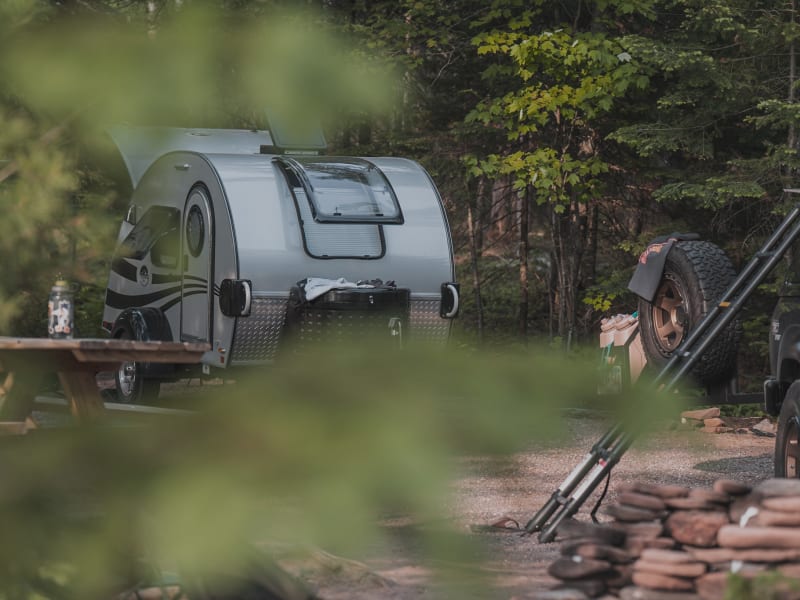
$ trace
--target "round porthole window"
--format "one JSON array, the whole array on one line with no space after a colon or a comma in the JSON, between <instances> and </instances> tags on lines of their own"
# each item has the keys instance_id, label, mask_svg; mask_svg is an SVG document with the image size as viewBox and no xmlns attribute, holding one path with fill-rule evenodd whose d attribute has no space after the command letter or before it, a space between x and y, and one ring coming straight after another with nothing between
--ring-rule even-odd
<instances>
[{"instance_id":1,"label":"round porthole window","mask_svg":"<svg viewBox=\"0 0 800 600\"><path fill-rule=\"evenodd\" d=\"M203 214L199 206L195 205L191 207L187 217L185 234L187 247L193 257L198 257L201 253L204 241L205 229Z\"/></svg>"}]
</instances>

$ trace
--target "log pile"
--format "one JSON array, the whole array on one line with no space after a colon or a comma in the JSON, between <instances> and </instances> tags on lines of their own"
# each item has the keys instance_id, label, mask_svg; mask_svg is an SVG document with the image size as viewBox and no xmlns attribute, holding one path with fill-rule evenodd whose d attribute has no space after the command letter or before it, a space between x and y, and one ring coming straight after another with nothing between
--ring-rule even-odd
<instances>
[{"instance_id":1,"label":"log pile","mask_svg":"<svg viewBox=\"0 0 800 600\"><path fill-rule=\"evenodd\" d=\"M774 572L788 578L800 579L800 480L770 479L752 488L729 480L719 480L709 489L690 489L685 487L642 483L627 484L620 487L616 503L606 506L603 511L612 521L598 524L567 520L559 527L557 539L561 556L549 566L548 573L562 582L553 590L536 594L535 599L617 597L626 600L723 600L732 572L746 579L768 572ZM800 600L800 589L782 589L781 598Z\"/></svg>"}]
</instances>

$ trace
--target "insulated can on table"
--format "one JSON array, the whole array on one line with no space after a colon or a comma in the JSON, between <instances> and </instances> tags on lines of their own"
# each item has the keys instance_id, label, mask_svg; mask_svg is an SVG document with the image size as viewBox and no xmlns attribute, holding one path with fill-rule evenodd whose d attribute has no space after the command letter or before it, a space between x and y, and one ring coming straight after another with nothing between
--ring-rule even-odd
<instances>
[{"instance_id":1,"label":"insulated can on table","mask_svg":"<svg viewBox=\"0 0 800 600\"><path fill-rule=\"evenodd\" d=\"M51 290L48 302L48 333L50 338L69 338L73 337L74 327L74 308L73 295L68 283L63 280L57 280Z\"/></svg>"}]
</instances>

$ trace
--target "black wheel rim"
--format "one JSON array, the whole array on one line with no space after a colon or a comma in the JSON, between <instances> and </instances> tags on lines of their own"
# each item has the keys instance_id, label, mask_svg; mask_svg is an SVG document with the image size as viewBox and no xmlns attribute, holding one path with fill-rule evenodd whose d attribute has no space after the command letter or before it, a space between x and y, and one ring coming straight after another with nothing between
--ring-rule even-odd
<instances>
[{"instance_id":1,"label":"black wheel rim","mask_svg":"<svg viewBox=\"0 0 800 600\"><path fill-rule=\"evenodd\" d=\"M800 466L800 418L796 416L788 420L786 427L786 433L784 443L785 476L788 478L798 478L798 466Z\"/></svg>"},{"instance_id":2,"label":"black wheel rim","mask_svg":"<svg viewBox=\"0 0 800 600\"><path fill-rule=\"evenodd\" d=\"M124 399L129 399L133 397L138 383L137 378L137 366L135 362L125 362L120 365L118 372L118 388L121 394Z\"/></svg>"},{"instance_id":3,"label":"black wheel rim","mask_svg":"<svg viewBox=\"0 0 800 600\"><path fill-rule=\"evenodd\" d=\"M656 342L663 353L667 354L672 352L684 341L688 327L688 307L686 297L682 285L672 279L665 279L659 287L651 307L651 318Z\"/></svg>"}]
</instances>

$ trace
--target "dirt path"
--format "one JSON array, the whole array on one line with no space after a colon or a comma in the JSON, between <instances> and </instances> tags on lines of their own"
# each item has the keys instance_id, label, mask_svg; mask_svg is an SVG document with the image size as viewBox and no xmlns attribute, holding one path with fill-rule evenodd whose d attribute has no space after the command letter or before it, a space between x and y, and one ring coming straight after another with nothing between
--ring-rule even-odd
<instances>
[{"instance_id":1,"label":"dirt path","mask_svg":"<svg viewBox=\"0 0 800 600\"><path fill-rule=\"evenodd\" d=\"M608 426L601 418L567 417L567 439L554 446L531 445L527 451L503 458L463 457L457 464L459 475L454 479L452 503L446 509L451 518L448 523L423 525L427 527L451 526L466 535L477 546L460 564L438 565L425 562L418 532L420 525L403 519L388 520L383 524L388 538L386 543L354 558L367 567L352 565L344 568L322 562L314 568L306 569L304 575L318 590L321 597L330 600L348 599L363 600L387 598L396 600L454 598L525 598L556 583L545 571L557 554L557 544L540 544L534 536L526 537L510 533L473 532L470 526L489 524L506 515L523 525L545 502ZM706 487L717 479L728 478L752 484L771 476L774 439L750 434L707 434L696 431L670 430L666 427L637 441L613 472L606 502L612 501L621 482L632 480ZM457 590L441 587L432 572L436 567L450 567L464 585ZM596 493L579 513L578 518L587 520ZM477 587L476 574L484 575L487 588Z\"/></svg>"}]
</instances>

